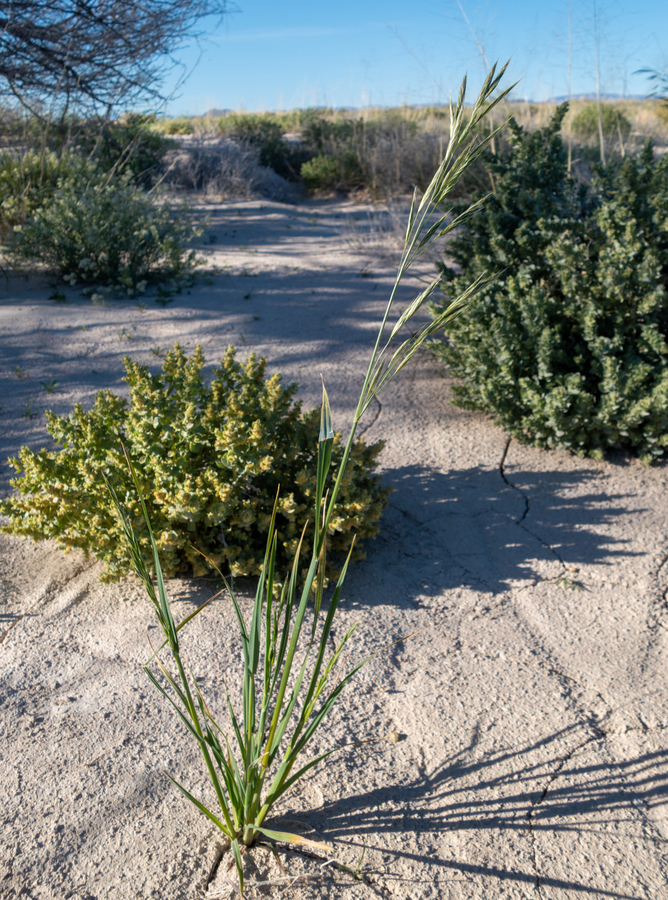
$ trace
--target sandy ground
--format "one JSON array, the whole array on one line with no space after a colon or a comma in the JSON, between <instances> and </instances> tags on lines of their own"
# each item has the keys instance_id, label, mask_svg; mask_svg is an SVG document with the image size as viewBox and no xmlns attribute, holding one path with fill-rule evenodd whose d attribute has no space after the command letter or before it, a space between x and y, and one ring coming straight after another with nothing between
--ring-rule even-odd
<instances>
[{"instance_id":1,"label":"sandy ground","mask_svg":"<svg viewBox=\"0 0 668 900\"><path fill-rule=\"evenodd\" d=\"M373 742L334 756L285 799L273 823L329 840L340 865L287 850L279 857L291 884L267 850L247 854L248 879L273 881L247 896L485 900L499 898L656 900L668 896L668 700L666 464L648 470L622 453L601 464L519 446L481 416L460 412L449 405L449 380L426 352L388 390L368 421L367 437L387 441L380 463L385 481L395 488L379 536L350 574L336 632L360 622L357 655L413 632L419 633L369 663L328 721L314 749L365 739ZM142 673L153 612L133 581L102 587L96 561L4 536L0 544L0 896L64 900L192 900L235 893L227 854L209 879L221 843L207 821L174 790L163 774L165 769L207 799L210 793L194 748L178 721ZM327 381L337 428L346 428L396 261L362 236L369 210L331 201L295 207L253 201L214 207L205 254L220 273L161 308L151 299L96 306L72 289L66 303L54 303L40 278L0 285L1 381L0 491L6 496L12 471L3 461L22 445L50 446L42 412L49 407L63 414L105 386L122 392L123 354L158 367L150 347L204 344L208 361L217 363L228 344L267 355L270 369L298 382L306 405L317 405L320 373ZM195 621L185 652L212 705L224 717L224 684L233 685L241 660L229 602L223 598ZM183 578L169 583L176 611L184 614L209 595L206 582ZM358 237L351 236L350 217L358 217Z\"/></svg>"}]
</instances>

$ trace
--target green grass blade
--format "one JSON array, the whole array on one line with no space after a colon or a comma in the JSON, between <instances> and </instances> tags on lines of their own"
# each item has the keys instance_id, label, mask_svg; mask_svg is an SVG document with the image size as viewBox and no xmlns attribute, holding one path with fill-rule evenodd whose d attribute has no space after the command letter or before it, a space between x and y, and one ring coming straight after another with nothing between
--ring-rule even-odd
<instances>
[{"instance_id":1,"label":"green grass blade","mask_svg":"<svg viewBox=\"0 0 668 900\"><path fill-rule=\"evenodd\" d=\"M223 593L223 589L212 596L183 619L176 627L177 633L187 624L207 607L211 602L219 597ZM169 643L167 638L163 642L147 661L145 665L150 665L160 652Z\"/></svg>"},{"instance_id":2,"label":"green grass blade","mask_svg":"<svg viewBox=\"0 0 668 900\"><path fill-rule=\"evenodd\" d=\"M443 278L440 272L430 283L409 305L399 318L392 331L388 340L388 344L408 321L416 314L438 286Z\"/></svg>"},{"instance_id":3,"label":"green grass blade","mask_svg":"<svg viewBox=\"0 0 668 900\"><path fill-rule=\"evenodd\" d=\"M259 832L269 839L280 843L289 844L300 846L320 852L333 853L335 848L324 842L314 841L299 835L284 832L280 832L262 827L256 826Z\"/></svg>"},{"instance_id":4,"label":"green grass blade","mask_svg":"<svg viewBox=\"0 0 668 900\"><path fill-rule=\"evenodd\" d=\"M275 655L276 638L272 624L274 576L278 537L275 530L275 520L278 503L278 493L275 501L267 539L267 546L270 550L268 562L263 569L261 579L266 585L265 635L264 677L263 700L263 709L266 703L267 696L270 689L272 660ZM259 728L262 732L264 728L264 720Z\"/></svg>"},{"instance_id":5,"label":"green grass blade","mask_svg":"<svg viewBox=\"0 0 668 900\"><path fill-rule=\"evenodd\" d=\"M346 560L339 576L330 604L319 643L318 652L311 677L308 689L304 698L301 715L293 735L293 740L298 736L305 722L309 716L313 701L319 684L320 675L333 620L340 600L341 592L353 551L355 542L353 540ZM353 627L344 638L340 645L342 647L357 626Z\"/></svg>"},{"instance_id":6,"label":"green grass blade","mask_svg":"<svg viewBox=\"0 0 668 900\"><path fill-rule=\"evenodd\" d=\"M290 674L303 619L310 593L309 588L315 574L316 561L315 556L310 566L296 618L292 628L292 632L283 666L267 743L267 748L277 746L274 741L276 730L278 726L285 693ZM303 530L293 563L288 590L288 607L292 608L291 599L296 595L300 555L306 527L305 525ZM263 758L262 764L265 769L270 765L270 757L267 750ZM286 614L285 625L285 631L289 629L289 620Z\"/></svg>"},{"instance_id":7,"label":"green grass blade","mask_svg":"<svg viewBox=\"0 0 668 900\"><path fill-rule=\"evenodd\" d=\"M203 736L198 733L191 720L185 715L183 711L176 702L157 680L151 671L145 668L144 670L151 681L159 691L172 705L188 731L193 735L198 742L202 743L204 740ZM178 693L179 690L172 679L171 685ZM180 699L184 698L182 701L188 709L183 693L179 692L181 694Z\"/></svg>"},{"instance_id":8,"label":"green grass blade","mask_svg":"<svg viewBox=\"0 0 668 900\"><path fill-rule=\"evenodd\" d=\"M324 493L325 482L330 465L334 434L331 412L328 397L323 380L322 387L323 393L322 400L320 429L318 447L316 488L316 528L320 525L320 509Z\"/></svg>"},{"instance_id":9,"label":"green grass blade","mask_svg":"<svg viewBox=\"0 0 668 900\"><path fill-rule=\"evenodd\" d=\"M235 836L231 841L231 845L237 869L239 879L240 895L243 896L244 879L243 878L243 867L238 840Z\"/></svg>"},{"instance_id":10,"label":"green grass blade","mask_svg":"<svg viewBox=\"0 0 668 900\"><path fill-rule=\"evenodd\" d=\"M285 625L281 630L280 641L273 665L274 672L268 697L273 695L277 682L281 675L285 656L288 646L290 633L287 624L291 619L294 600L294 593L290 591L290 581L288 584L283 586L276 623L276 628L280 623L280 617L283 616Z\"/></svg>"},{"instance_id":11,"label":"green grass blade","mask_svg":"<svg viewBox=\"0 0 668 900\"><path fill-rule=\"evenodd\" d=\"M108 489L120 520L123 531L132 556L133 568L142 582L160 618L160 608L151 576L146 567L138 540L115 490L103 472L102 476Z\"/></svg>"},{"instance_id":12,"label":"green grass blade","mask_svg":"<svg viewBox=\"0 0 668 900\"><path fill-rule=\"evenodd\" d=\"M248 766L248 756L246 744L243 736L235 713L228 694L226 690L226 700L230 716L244 766Z\"/></svg>"},{"instance_id":13,"label":"green grass blade","mask_svg":"<svg viewBox=\"0 0 668 900\"><path fill-rule=\"evenodd\" d=\"M222 832L231 837L229 831L225 825L206 807L169 774L165 773L166 776L175 786L193 805L216 825Z\"/></svg>"}]
</instances>

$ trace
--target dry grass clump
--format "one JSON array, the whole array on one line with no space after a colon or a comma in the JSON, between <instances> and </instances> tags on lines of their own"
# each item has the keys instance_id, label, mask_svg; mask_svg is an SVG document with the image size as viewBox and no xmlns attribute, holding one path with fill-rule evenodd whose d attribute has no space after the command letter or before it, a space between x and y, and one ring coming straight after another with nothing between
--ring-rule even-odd
<instances>
[{"instance_id":1,"label":"dry grass clump","mask_svg":"<svg viewBox=\"0 0 668 900\"><path fill-rule=\"evenodd\" d=\"M165 161L166 171L165 180L172 189L203 192L206 199L216 202L231 197L250 199L262 197L280 202L294 202L299 194L299 189L270 168L260 164L260 154L257 148L245 146L226 138L195 135L180 142L178 146L168 152Z\"/></svg>"}]
</instances>

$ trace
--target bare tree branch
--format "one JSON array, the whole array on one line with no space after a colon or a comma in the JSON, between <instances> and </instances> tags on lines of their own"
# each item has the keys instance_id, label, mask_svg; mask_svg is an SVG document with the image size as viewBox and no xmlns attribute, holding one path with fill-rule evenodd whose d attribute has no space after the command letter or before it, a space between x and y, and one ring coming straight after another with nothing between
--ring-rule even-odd
<instances>
[{"instance_id":1,"label":"bare tree branch","mask_svg":"<svg viewBox=\"0 0 668 900\"><path fill-rule=\"evenodd\" d=\"M9 0L0 11L0 97L12 95L34 111L45 101L60 108L92 110L106 109L119 103L158 102L163 99L161 88L166 73L175 63L173 55L186 41L201 36L202 19L209 16L220 17L231 9L226 0Z\"/></svg>"}]
</instances>

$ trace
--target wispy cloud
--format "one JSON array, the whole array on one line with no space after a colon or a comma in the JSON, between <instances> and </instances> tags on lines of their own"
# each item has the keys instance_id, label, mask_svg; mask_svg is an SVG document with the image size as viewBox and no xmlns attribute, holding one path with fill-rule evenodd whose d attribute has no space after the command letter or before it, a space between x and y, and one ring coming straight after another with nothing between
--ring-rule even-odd
<instances>
[{"instance_id":1,"label":"wispy cloud","mask_svg":"<svg viewBox=\"0 0 668 900\"><path fill-rule=\"evenodd\" d=\"M369 23L355 27L345 27L339 28L307 26L281 28L267 31L244 32L235 34L229 32L208 37L217 42L253 42L298 39L309 39L359 33L382 29L386 24L380 23Z\"/></svg>"}]
</instances>

